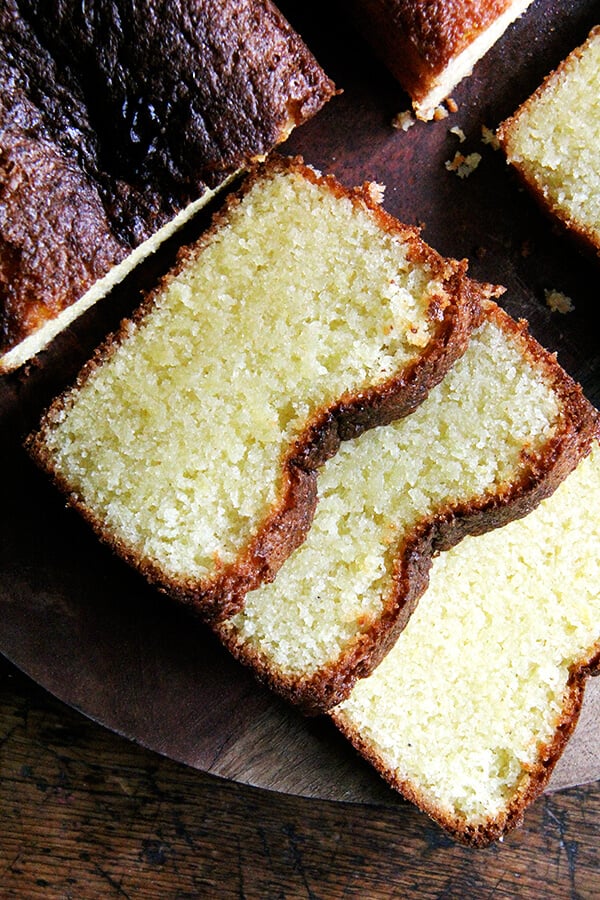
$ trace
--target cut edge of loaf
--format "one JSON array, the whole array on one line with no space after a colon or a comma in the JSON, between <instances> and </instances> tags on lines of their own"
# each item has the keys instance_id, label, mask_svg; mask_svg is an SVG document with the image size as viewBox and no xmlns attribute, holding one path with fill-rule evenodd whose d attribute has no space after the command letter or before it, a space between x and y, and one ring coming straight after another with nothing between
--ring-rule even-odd
<instances>
[{"instance_id":1,"label":"cut edge of loaf","mask_svg":"<svg viewBox=\"0 0 600 900\"><path fill-rule=\"evenodd\" d=\"M586 682L588 678L598 674L600 663L600 643L589 653L589 657L571 669L560 715L552 739L539 748L536 762L527 768L518 787L501 813L471 826L459 817L447 813L432 802L410 781L397 778L377 751L344 716L343 711L333 710L328 714L338 729L364 759L369 762L389 785L439 825L457 842L471 847L484 848L504 837L508 832L522 825L527 808L542 794L577 724L582 707Z\"/></svg>"},{"instance_id":2,"label":"cut edge of loaf","mask_svg":"<svg viewBox=\"0 0 600 900\"><path fill-rule=\"evenodd\" d=\"M78 375L73 386L55 399L44 415L39 428L27 438L24 445L37 465L46 472L104 543L164 593L185 604L207 622L228 618L242 608L246 593L273 578L287 557L302 543L313 519L317 494L317 469L337 451L341 441L353 438L368 429L405 416L418 406L467 348L472 329L480 319L482 302L502 291L498 287L476 283L466 276L467 262L443 258L421 239L418 229L404 225L381 208L379 194L370 183L354 189L344 188L333 176L321 174L298 157L289 159L273 153L265 162L257 164L245 177L240 187L225 198L223 208L213 215L212 225L193 245L181 249L176 263L128 321L122 322L121 329L107 338ZM74 402L78 391L95 371L111 358L125 338L151 314L157 298L227 222L229 211L239 204L254 184L279 172L292 171L366 211L380 228L398 237L408 248L407 259L430 266L445 297L431 297L428 315L436 331L415 361L377 385L354 394L346 394L326 408L317 409L283 460L283 485L279 496L258 530L232 564L221 563L213 576L206 579L173 577L150 559L136 553L115 536L75 492L56 469L46 446L46 438Z\"/></svg>"},{"instance_id":3,"label":"cut edge of loaf","mask_svg":"<svg viewBox=\"0 0 600 900\"><path fill-rule=\"evenodd\" d=\"M433 558L438 552L452 548L467 535L482 534L526 515L555 490L589 451L594 438L600 433L600 416L585 397L580 386L562 368L554 355L544 349L530 333L526 322L515 320L492 300L483 301L484 312L519 342L524 354L552 386L561 406L559 431L535 455L523 447L522 455L528 464L520 479L467 503L454 504L435 509L432 514L416 523L412 531L404 536L394 562L394 588L388 597L381 614L369 629L360 633L337 659L309 675L292 674L281 671L259 649L244 642L226 622L213 626L217 636L237 660L250 668L258 679L287 700L311 715L326 712L348 696L357 680L368 676L394 645L427 587Z\"/></svg>"},{"instance_id":4,"label":"cut edge of loaf","mask_svg":"<svg viewBox=\"0 0 600 900\"><path fill-rule=\"evenodd\" d=\"M49 345L56 336L96 303L106 297L112 289L122 281L145 259L158 250L159 246L179 230L217 196L220 191L225 190L241 174L241 170L228 176L217 188L208 189L196 200L189 204L172 219L137 247L120 262L112 267L107 274L97 281L80 297L47 322L4 353L0 358L0 375L14 371L30 361Z\"/></svg>"},{"instance_id":5,"label":"cut edge of loaf","mask_svg":"<svg viewBox=\"0 0 600 900\"><path fill-rule=\"evenodd\" d=\"M513 151L513 134L522 117L528 113L545 94L559 85L571 65L580 58L592 41L600 41L600 25L596 25L590 31L586 40L561 61L544 79L538 87L511 116L501 122L496 131L497 138L508 163L514 170L522 184L540 209L566 236L570 237L580 249L597 260L600 255L600 231L591 227L570 215L554 203L551 198L546 196L543 183L536 180L528 170L528 162L516 157Z\"/></svg>"},{"instance_id":6,"label":"cut edge of loaf","mask_svg":"<svg viewBox=\"0 0 600 900\"><path fill-rule=\"evenodd\" d=\"M598 492L600 464L600 426L589 452L553 496L522 521L506 525L511 534L506 539L511 558L531 543L531 554L525 553L523 565L516 561L514 573L502 556L503 529L473 539L468 550L439 572L433 593L441 591L442 605L433 600L435 613L439 617L453 600L452 579L446 588L443 580L459 574L466 586L460 597L468 602L470 589L483 599L474 605L476 615L459 617L459 630L472 629L472 644L488 639L503 648L506 637L506 622L511 622L518 631L513 650L500 651L505 658L497 661L481 712L483 720L493 712L487 708L506 672L508 692L516 689L508 668L514 657L516 678L525 673L533 680L544 679L546 690L525 697L525 706L548 703L548 713L538 733L536 721L518 723L511 711L505 741L495 734L496 747L482 746L481 739L471 748L467 708L476 715L463 690L471 692L477 710L479 659L471 659L472 649L457 642L454 654L439 660L440 677L433 688L424 685L421 701L435 700L451 681L456 699L450 706L450 729L460 749L462 745L480 774L461 782L459 792L450 779L449 795L436 794L440 765L425 766L419 774L412 773L410 729L422 728L420 716L410 715L410 699L400 702L391 732L375 727L371 734L368 719L361 725L364 705L342 705L329 713L332 721L389 784L441 826L459 843L483 848L522 824L527 808L543 792L577 724L581 712L587 678L600 674L600 645L591 603L597 603L594 575L588 578L581 605L564 568L571 565L570 547L594 519L594 500L589 504L590 483L594 496ZM482 565L491 558L498 560L491 578L506 578L507 591L515 597L503 622L503 610L499 610L495 628L493 613L483 598L494 593L480 575L470 579L464 566L478 567L481 557ZM395 685L400 697L415 689L414 673L403 686L393 673L403 664L402 635L381 684L362 697L363 703L377 703L377 698L397 700L386 692L389 685ZM425 612L412 636L413 652L407 647L403 658L423 659L420 637L431 625L432 612ZM549 651L542 630L551 626L553 615L563 621L561 627L573 633L572 643L556 645L556 636L551 630L548 636ZM489 776L500 780L503 788L492 797L493 811L478 791L487 768ZM431 644L434 650L454 632L455 621L451 618L441 630L442 637ZM431 752L446 746L450 736L444 729L431 744ZM550 584L538 585L544 560L550 567ZM538 602L550 610L545 621L529 591L539 591ZM458 672L475 664L473 677L465 678L462 691ZM470 813L465 807L465 784L476 801ZM532 618L541 617L541 631L528 634ZM492 540L491 547L477 551L477 541ZM539 667L541 656L548 657L548 670ZM569 519L580 530L569 536ZM399 739L397 755L392 748L393 734ZM531 659L526 637L537 651ZM557 546L557 563L554 569L552 548ZM426 678L429 665L416 670ZM514 729L516 746L507 746ZM576 505L586 504L586 516ZM531 660L531 675L524 664ZM572 594L573 610L567 607ZM583 570L578 566L577 574L581 579ZM511 762L503 757L512 753ZM573 478L574 494L569 486ZM468 772L467 761L461 765ZM403 764L403 751L408 754Z\"/></svg>"}]
</instances>

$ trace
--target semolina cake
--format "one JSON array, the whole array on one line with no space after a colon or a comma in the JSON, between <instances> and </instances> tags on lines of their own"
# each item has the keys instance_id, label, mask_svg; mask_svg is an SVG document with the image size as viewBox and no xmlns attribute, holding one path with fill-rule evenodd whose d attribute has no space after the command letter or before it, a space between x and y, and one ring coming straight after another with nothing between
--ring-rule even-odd
<instances>
[{"instance_id":1,"label":"semolina cake","mask_svg":"<svg viewBox=\"0 0 600 900\"><path fill-rule=\"evenodd\" d=\"M127 321L82 371L75 386L51 406L38 433L27 442L33 455L105 541L161 588L192 605L205 618L224 618L241 609L246 591L273 577L283 560L303 540L315 510L317 468L338 449L339 442L415 409L465 349L483 297L492 290L466 278L466 263L443 259L422 241L417 231L398 222L380 208L373 185L350 191L298 161L273 158L255 169L198 243L182 252L178 265L147 300L135 320Z\"/></svg>"},{"instance_id":2,"label":"semolina cake","mask_svg":"<svg viewBox=\"0 0 600 900\"><path fill-rule=\"evenodd\" d=\"M356 684L349 698L331 713L336 724L392 785L462 842L483 846L521 823L526 808L543 789L577 721L587 677L600 664L600 447L595 442L592 451L562 484L529 515L483 536L469 537L433 562L429 586L393 649L371 676Z\"/></svg>"},{"instance_id":3,"label":"semolina cake","mask_svg":"<svg viewBox=\"0 0 600 900\"><path fill-rule=\"evenodd\" d=\"M524 12L533 0L488 0L476 3L469 0L352 0L350 8L357 23L379 56L410 96L417 118L428 121L434 117L438 108L461 80L470 74L474 66L503 34L511 23Z\"/></svg>"},{"instance_id":4,"label":"semolina cake","mask_svg":"<svg viewBox=\"0 0 600 900\"><path fill-rule=\"evenodd\" d=\"M596 26L590 33L584 44L573 51L546 79L534 94L526 100L513 116L502 123L498 130L498 138L509 162L544 209L585 247L600 255L600 26Z\"/></svg>"},{"instance_id":5,"label":"semolina cake","mask_svg":"<svg viewBox=\"0 0 600 900\"><path fill-rule=\"evenodd\" d=\"M16 369L40 351L60 331L102 296L168 235L192 215L231 174L264 157L298 125L310 118L333 94L335 89L299 36L269 0L143 0L134 4L120 0L60 0L3 0L0 11L0 373Z\"/></svg>"},{"instance_id":6,"label":"semolina cake","mask_svg":"<svg viewBox=\"0 0 600 900\"><path fill-rule=\"evenodd\" d=\"M346 697L356 680L370 672L394 642L426 586L432 555L456 543L464 534L488 530L528 511L553 489L588 449L599 420L579 389L546 351L519 325L490 300L483 323L474 331L468 349L419 408L406 418L374 430L343 446L323 467L318 482L319 501L311 529L304 543L285 562L274 581L248 593L243 610L215 627L227 648L277 691L309 712L323 711Z\"/></svg>"}]
</instances>

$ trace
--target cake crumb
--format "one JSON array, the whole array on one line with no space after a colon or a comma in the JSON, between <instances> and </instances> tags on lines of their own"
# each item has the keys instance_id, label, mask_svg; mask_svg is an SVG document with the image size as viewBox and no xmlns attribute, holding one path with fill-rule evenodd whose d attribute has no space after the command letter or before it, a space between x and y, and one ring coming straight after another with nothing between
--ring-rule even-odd
<instances>
[{"instance_id":1,"label":"cake crumb","mask_svg":"<svg viewBox=\"0 0 600 900\"><path fill-rule=\"evenodd\" d=\"M404 110L396 115L392 120L391 124L393 128L406 132L415 124L416 120L409 110Z\"/></svg>"},{"instance_id":2,"label":"cake crumb","mask_svg":"<svg viewBox=\"0 0 600 900\"><path fill-rule=\"evenodd\" d=\"M469 177L478 166L482 158L480 154L476 153L471 153L466 156L457 152L452 160L446 161L445 166L447 170L456 173L458 177L463 178Z\"/></svg>"},{"instance_id":3,"label":"cake crumb","mask_svg":"<svg viewBox=\"0 0 600 900\"><path fill-rule=\"evenodd\" d=\"M371 200L378 205L382 203L384 198L386 186L384 184L376 182L369 182L365 184L365 188Z\"/></svg>"},{"instance_id":4,"label":"cake crumb","mask_svg":"<svg viewBox=\"0 0 600 900\"><path fill-rule=\"evenodd\" d=\"M434 111L433 118L436 122L444 119L448 117L449 113L447 109L443 105L439 105Z\"/></svg>"},{"instance_id":5,"label":"cake crumb","mask_svg":"<svg viewBox=\"0 0 600 900\"><path fill-rule=\"evenodd\" d=\"M482 124L481 129L481 136L482 143L490 146L493 150L497 150L501 147L497 136L493 130Z\"/></svg>"},{"instance_id":6,"label":"cake crumb","mask_svg":"<svg viewBox=\"0 0 600 900\"><path fill-rule=\"evenodd\" d=\"M458 110L458 105L454 99L450 97L446 99L446 105L450 113L456 113Z\"/></svg>"},{"instance_id":7,"label":"cake crumb","mask_svg":"<svg viewBox=\"0 0 600 900\"><path fill-rule=\"evenodd\" d=\"M561 291L554 289L544 289L546 304L552 312L557 312L563 314L571 312L575 309L573 302L570 297L569 297Z\"/></svg>"},{"instance_id":8,"label":"cake crumb","mask_svg":"<svg viewBox=\"0 0 600 900\"><path fill-rule=\"evenodd\" d=\"M466 140L466 136L463 130L458 126L453 127L448 130L452 134L456 135L458 138L460 143L462 143Z\"/></svg>"}]
</instances>

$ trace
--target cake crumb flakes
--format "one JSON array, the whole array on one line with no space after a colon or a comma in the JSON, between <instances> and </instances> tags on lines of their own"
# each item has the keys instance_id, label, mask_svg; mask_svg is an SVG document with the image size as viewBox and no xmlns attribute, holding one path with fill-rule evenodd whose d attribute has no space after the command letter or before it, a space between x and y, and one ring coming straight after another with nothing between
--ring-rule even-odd
<instances>
[{"instance_id":1,"label":"cake crumb flakes","mask_svg":"<svg viewBox=\"0 0 600 900\"><path fill-rule=\"evenodd\" d=\"M444 119L448 117L449 113L447 109L444 106L440 105L434 110L433 118L436 122Z\"/></svg>"},{"instance_id":2,"label":"cake crumb flakes","mask_svg":"<svg viewBox=\"0 0 600 900\"><path fill-rule=\"evenodd\" d=\"M573 311L575 307L571 298L559 290L553 289L544 289L546 304L551 311L565 314Z\"/></svg>"},{"instance_id":3,"label":"cake crumb flakes","mask_svg":"<svg viewBox=\"0 0 600 900\"><path fill-rule=\"evenodd\" d=\"M458 138L460 143L462 143L466 140L466 136L463 130L458 126L453 127L448 130L452 134L456 135Z\"/></svg>"},{"instance_id":4,"label":"cake crumb flakes","mask_svg":"<svg viewBox=\"0 0 600 900\"><path fill-rule=\"evenodd\" d=\"M396 115L392 120L391 124L393 128L406 132L415 124L416 120L409 110L404 110Z\"/></svg>"},{"instance_id":5,"label":"cake crumb flakes","mask_svg":"<svg viewBox=\"0 0 600 900\"><path fill-rule=\"evenodd\" d=\"M458 110L458 105L454 99L450 97L446 99L446 105L450 113L456 113Z\"/></svg>"},{"instance_id":6,"label":"cake crumb flakes","mask_svg":"<svg viewBox=\"0 0 600 900\"><path fill-rule=\"evenodd\" d=\"M378 205L382 203L384 198L386 186L384 184L376 182L369 182L365 184L365 188L371 200Z\"/></svg>"},{"instance_id":7,"label":"cake crumb flakes","mask_svg":"<svg viewBox=\"0 0 600 900\"><path fill-rule=\"evenodd\" d=\"M498 138L493 130L482 124L481 129L481 136L482 143L490 146L493 150L497 150L500 148L500 144Z\"/></svg>"},{"instance_id":8,"label":"cake crumb flakes","mask_svg":"<svg viewBox=\"0 0 600 900\"><path fill-rule=\"evenodd\" d=\"M481 154L477 153L472 153L465 156L457 151L453 159L446 161L445 166L448 171L453 172L460 178L464 178L469 177L478 166L481 160Z\"/></svg>"}]
</instances>

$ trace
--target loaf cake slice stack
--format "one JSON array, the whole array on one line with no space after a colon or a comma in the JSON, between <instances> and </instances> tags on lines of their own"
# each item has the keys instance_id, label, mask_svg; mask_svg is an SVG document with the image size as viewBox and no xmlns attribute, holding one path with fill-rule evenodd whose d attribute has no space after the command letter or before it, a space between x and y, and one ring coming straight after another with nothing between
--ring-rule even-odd
<instances>
[{"instance_id":1,"label":"loaf cake slice stack","mask_svg":"<svg viewBox=\"0 0 600 900\"><path fill-rule=\"evenodd\" d=\"M192 605L206 619L226 618L241 609L246 592L271 578L308 531L316 501L316 470L344 440L414 410L464 351L488 289L466 278L465 264L441 258L422 241L415 230L402 225L377 206L371 186L351 192L298 162L274 159L255 170L196 246L183 252L179 262L133 320L107 342L81 374L74 388L56 401L27 445L36 460L52 477L105 541L162 589Z\"/></svg>"},{"instance_id":2,"label":"loaf cake slice stack","mask_svg":"<svg viewBox=\"0 0 600 900\"><path fill-rule=\"evenodd\" d=\"M525 518L482 536L470 537L434 560L429 586L393 649L370 677L358 682L348 699L332 712L334 721L389 782L462 842L483 846L519 824L528 805L542 791L576 723L581 706L586 679L600 664L600 448L596 441L591 452L547 500Z\"/></svg>"},{"instance_id":3,"label":"loaf cake slice stack","mask_svg":"<svg viewBox=\"0 0 600 900\"><path fill-rule=\"evenodd\" d=\"M491 300L465 354L417 410L402 420L370 432L347 444L323 468L318 481L319 501L308 538L283 565L275 581L247 594L242 612L215 627L226 646L277 691L309 712L324 711L347 696L357 678L366 676L393 645L426 587L432 555L457 543L465 534L483 532L528 512L561 481L587 451L597 424L596 414L579 389L547 351Z\"/></svg>"},{"instance_id":4,"label":"loaf cake slice stack","mask_svg":"<svg viewBox=\"0 0 600 900\"><path fill-rule=\"evenodd\" d=\"M410 0L351 0L350 8L362 34L369 40L375 51L411 97L413 108L417 117L426 121L432 119L441 103L449 97L454 87L465 77L470 75L474 66L504 33L510 24L526 10L533 0L491 0L475 3L470 0Z\"/></svg>"},{"instance_id":5,"label":"loaf cake slice stack","mask_svg":"<svg viewBox=\"0 0 600 900\"><path fill-rule=\"evenodd\" d=\"M318 111L336 90L300 38L269 0L142 0L138 2L95 0L82 4L73 0L4 0L0 12L0 373L15 369L39 352L56 334L101 297L159 243L199 209L234 172L265 156L293 130Z\"/></svg>"},{"instance_id":6,"label":"loaf cake slice stack","mask_svg":"<svg viewBox=\"0 0 600 900\"><path fill-rule=\"evenodd\" d=\"M509 162L545 211L549 214L586 248L596 255L600 255L600 25L592 30L584 44L573 51L514 114L498 128L498 138Z\"/></svg>"}]
</instances>

